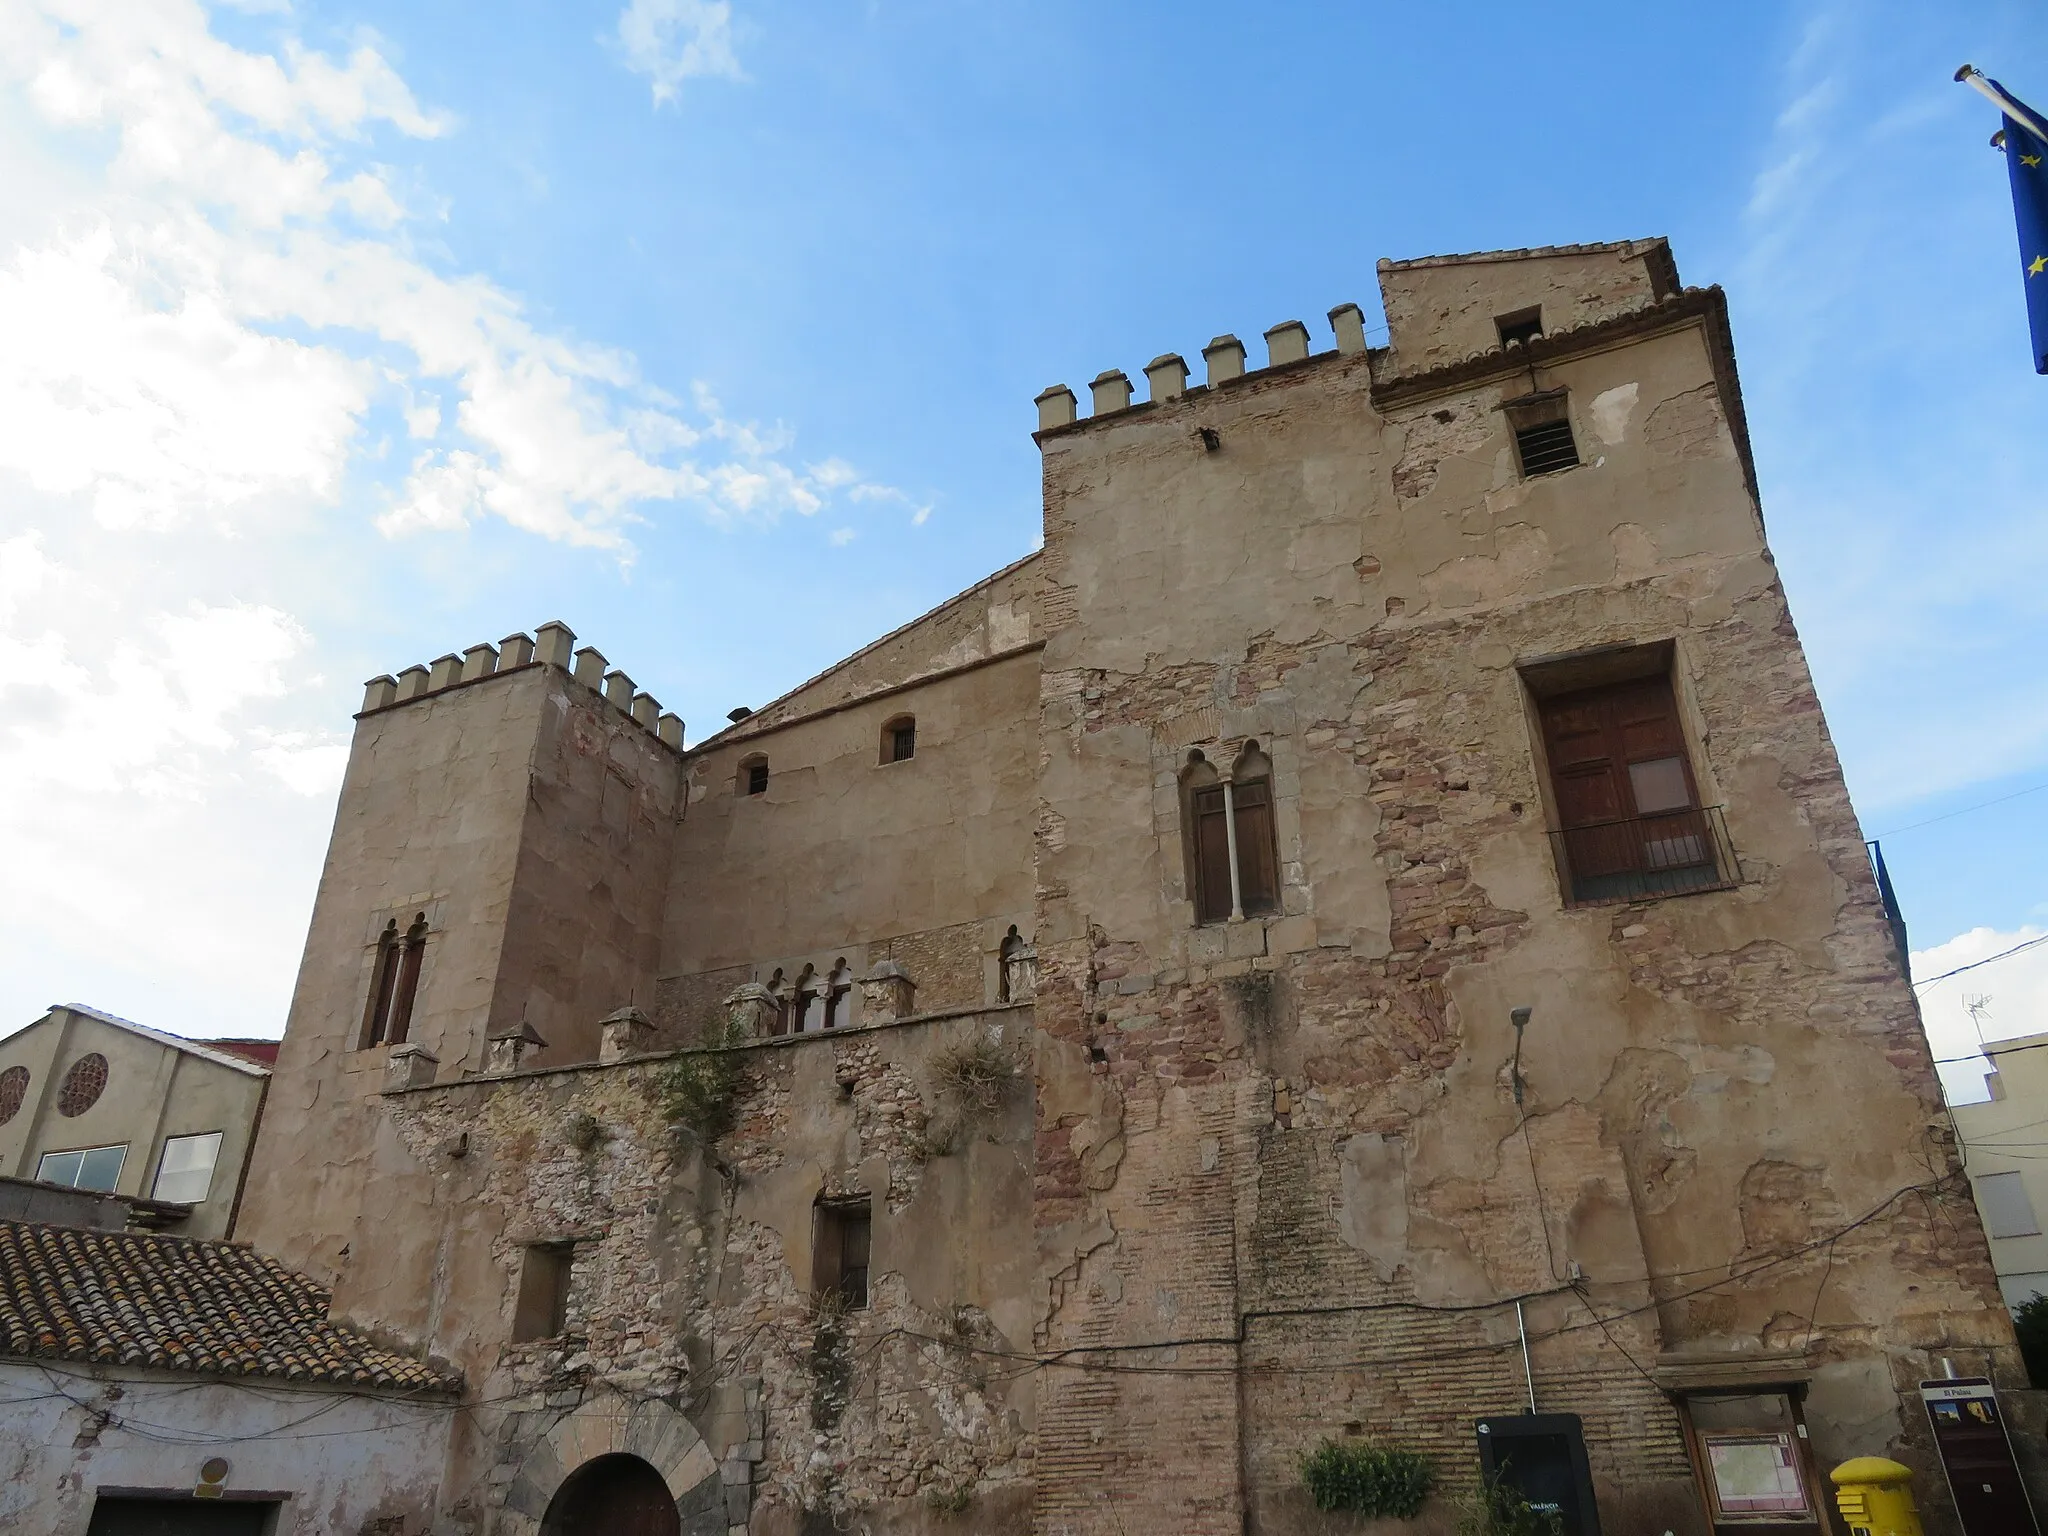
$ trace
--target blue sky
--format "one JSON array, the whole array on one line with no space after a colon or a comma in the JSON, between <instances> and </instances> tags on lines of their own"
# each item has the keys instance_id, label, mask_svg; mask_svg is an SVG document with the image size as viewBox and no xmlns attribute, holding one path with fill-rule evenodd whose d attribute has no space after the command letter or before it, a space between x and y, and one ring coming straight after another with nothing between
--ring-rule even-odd
<instances>
[{"instance_id":1,"label":"blue sky","mask_svg":"<svg viewBox=\"0 0 2048 1536\"><path fill-rule=\"evenodd\" d=\"M1987 104L1949 79L1964 60L2048 99L2048 17L2035 4L1626 6L1296 6L501 0L202 4L21 0L0 25L0 651L0 772L15 788L0 812L0 1022L75 998L176 1030L275 1033L282 1025L361 678L559 617L687 718L692 739L1033 547L1038 519L1032 395L1207 341L1360 301L1377 324L1375 258L1667 233L1688 282L1727 287L1772 537L1865 825L1885 842L1929 975L2048 926L2048 791L1949 814L2048 782L2048 699L2040 642L2048 599L2048 383L2029 371L2011 215ZM1939 1030L1957 1029L1966 987L1997 1034L2048 1027L2048 960L2019 959L1928 990Z\"/></svg>"}]
</instances>

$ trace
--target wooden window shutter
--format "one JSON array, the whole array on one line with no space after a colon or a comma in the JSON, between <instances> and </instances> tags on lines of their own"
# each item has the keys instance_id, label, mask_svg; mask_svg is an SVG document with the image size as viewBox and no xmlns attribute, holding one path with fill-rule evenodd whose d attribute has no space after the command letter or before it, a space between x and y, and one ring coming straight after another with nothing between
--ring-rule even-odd
<instances>
[{"instance_id":1,"label":"wooden window shutter","mask_svg":"<svg viewBox=\"0 0 2048 1536\"><path fill-rule=\"evenodd\" d=\"M1235 811L1240 892L1244 910L1247 914L1271 912L1279 907L1279 887L1276 842L1269 782L1263 780L1233 785L1232 796Z\"/></svg>"},{"instance_id":2,"label":"wooden window shutter","mask_svg":"<svg viewBox=\"0 0 2048 1536\"><path fill-rule=\"evenodd\" d=\"M1230 864L1223 788L1217 785L1198 789L1191 798L1195 863L1197 920L1202 923L1227 919L1232 911Z\"/></svg>"}]
</instances>

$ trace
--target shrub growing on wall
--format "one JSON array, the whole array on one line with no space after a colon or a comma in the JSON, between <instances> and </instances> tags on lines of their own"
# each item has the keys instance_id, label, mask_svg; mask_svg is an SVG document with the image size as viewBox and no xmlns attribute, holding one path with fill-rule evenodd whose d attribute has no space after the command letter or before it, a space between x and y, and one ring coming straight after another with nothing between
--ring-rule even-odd
<instances>
[{"instance_id":1,"label":"shrub growing on wall","mask_svg":"<svg viewBox=\"0 0 2048 1536\"><path fill-rule=\"evenodd\" d=\"M1434 1465L1421 1453L1360 1442L1324 1441L1302 1460L1302 1478L1317 1508L1325 1512L1348 1511L1371 1517L1411 1518L1418 1513L1435 1483Z\"/></svg>"},{"instance_id":2,"label":"shrub growing on wall","mask_svg":"<svg viewBox=\"0 0 2048 1536\"><path fill-rule=\"evenodd\" d=\"M2014 1309L2017 1339L2032 1385L2038 1388L2048 1386L2048 1297L2038 1292Z\"/></svg>"},{"instance_id":3,"label":"shrub growing on wall","mask_svg":"<svg viewBox=\"0 0 2048 1536\"><path fill-rule=\"evenodd\" d=\"M678 1056L655 1079L656 1094L667 1120L708 1150L732 1127L735 1117L735 1101L743 1080L739 1057L730 1050L743 1039L740 1029L726 1020L707 1031L698 1050Z\"/></svg>"}]
</instances>

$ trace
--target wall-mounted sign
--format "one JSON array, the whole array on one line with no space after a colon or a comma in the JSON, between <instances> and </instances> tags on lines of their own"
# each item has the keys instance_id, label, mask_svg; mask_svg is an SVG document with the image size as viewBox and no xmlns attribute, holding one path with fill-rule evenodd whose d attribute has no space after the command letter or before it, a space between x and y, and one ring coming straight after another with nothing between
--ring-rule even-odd
<instances>
[{"instance_id":1,"label":"wall-mounted sign","mask_svg":"<svg viewBox=\"0 0 2048 1536\"><path fill-rule=\"evenodd\" d=\"M230 1464L225 1458L213 1457L202 1463L193 1492L194 1497L203 1499L218 1498L222 1496L224 1484L231 1470Z\"/></svg>"},{"instance_id":2,"label":"wall-mounted sign","mask_svg":"<svg viewBox=\"0 0 2048 1536\"><path fill-rule=\"evenodd\" d=\"M1792 1432L1767 1430L1753 1431L1701 1430L1697 1436L1709 1476L1716 1519L1811 1518L1813 1513L1800 1469L1800 1455Z\"/></svg>"},{"instance_id":3,"label":"wall-mounted sign","mask_svg":"<svg viewBox=\"0 0 2048 1536\"><path fill-rule=\"evenodd\" d=\"M1966 1536L2041 1536L2015 1461L2002 1414L1991 1382L1983 1377L1922 1381L1920 1391L1947 1481Z\"/></svg>"}]
</instances>

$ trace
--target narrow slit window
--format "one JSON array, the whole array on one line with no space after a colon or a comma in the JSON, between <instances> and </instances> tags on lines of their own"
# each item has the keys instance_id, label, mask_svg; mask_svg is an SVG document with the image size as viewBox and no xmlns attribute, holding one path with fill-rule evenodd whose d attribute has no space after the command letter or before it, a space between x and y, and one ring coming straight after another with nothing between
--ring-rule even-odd
<instances>
[{"instance_id":1,"label":"narrow slit window","mask_svg":"<svg viewBox=\"0 0 2048 1536\"><path fill-rule=\"evenodd\" d=\"M395 919L388 921L379 939L362 1033L361 1048L368 1049L383 1043L385 1029L396 984L402 944Z\"/></svg>"},{"instance_id":2,"label":"narrow slit window","mask_svg":"<svg viewBox=\"0 0 2048 1536\"><path fill-rule=\"evenodd\" d=\"M883 729L882 746L882 760L885 764L911 760L916 754L916 723L913 717L905 716L890 721Z\"/></svg>"},{"instance_id":3,"label":"narrow slit window","mask_svg":"<svg viewBox=\"0 0 2048 1536\"><path fill-rule=\"evenodd\" d=\"M869 1300L869 1271L871 1251L871 1211L867 1199L838 1201L821 1201L815 1208L814 1231L814 1290L821 1294L835 1294L847 1308L865 1308Z\"/></svg>"},{"instance_id":4,"label":"narrow slit window","mask_svg":"<svg viewBox=\"0 0 2048 1536\"><path fill-rule=\"evenodd\" d=\"M739 790L743 797L762 796L767 792L769 781L769 766L765 757L757 757L741 762L739 773Z\"/></svg>"},{"instance_id":5,"label":"narrow slit window","mask_svg":"<svg viewBox=\"0 0 2048 1536\"><path fill-rule=\"evenodd\" d=\"M523 1253L513 1328L514 1343L559 1338L566 1332L573 1247L565 1242L527 1245Z\"/></svg>"}]
</instances>

